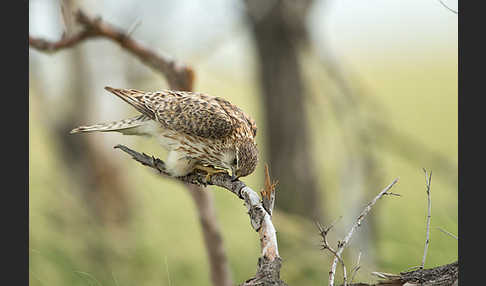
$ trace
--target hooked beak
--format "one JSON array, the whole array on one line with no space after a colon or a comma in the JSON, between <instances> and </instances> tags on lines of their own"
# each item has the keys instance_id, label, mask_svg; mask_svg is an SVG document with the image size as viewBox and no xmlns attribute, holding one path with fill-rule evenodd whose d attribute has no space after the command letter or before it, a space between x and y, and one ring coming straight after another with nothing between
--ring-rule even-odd
<instances>
[{"instance_id":1,"label":"hooked beak","mask_svg":"<svg viewBox=\"0 0 486 286\"><path fill-rule=\"evenodd\" d=\"M232 168L232 172L231 181L233 182L239 179L239 176L235 173L238 173L233 169Z\"/></svg>"}]
</instances>

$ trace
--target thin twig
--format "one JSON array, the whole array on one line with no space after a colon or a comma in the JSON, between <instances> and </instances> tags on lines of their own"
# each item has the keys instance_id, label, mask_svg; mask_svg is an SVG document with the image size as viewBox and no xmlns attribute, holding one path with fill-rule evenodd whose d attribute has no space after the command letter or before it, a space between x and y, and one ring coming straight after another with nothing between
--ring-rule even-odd
<instances>
[{"instance_id":1,"label":"thin twig","mask_svg":"<svg viewBox=\"0 0 486 286\"><path fill-rule=\"evenodd\" d=\"M442 0L438 0L441 5L450 11L456 14L458 14L458 11L456 11L449 7L444 3L443 2Z\"/></svg>"},{"instance_id":2,"label":"thin twig","mask_svg":"<svg viewBox=\"0 0 486 286\"><path fill-rule=\"evenodd\" d=\"M332 253L334 257L336 257L343 266L345 268L344 262L340 256L337 253L329 244L327 240L327 235L328 233L334 225L335 223L332 224L328 227L324 229L320 222L318 222L317 220L316 225L323 240L321 246L321 250L327 250Z\"/></svg>"},{"instance_id":3,"label":"thin twig","mask_svg":"<svg viewBox=\"0 0 486 286\"><path fill-rule=\"evenodd\" d=\"M424 168L423 170L425 174L426 187L426 191L428 203L427 219L426 228L426 238L423 257L421 267L422 270L424 268L427 252L430 240L430 230L431 210L431 201L430 188L432 172L430 172L428 179L427 176L427 170Z\"/></svg>"},{"instance_id":4,"label":"thin twig","mask_svg":"<svg viewBox=\"0 0 486 286\"><path fill-rule=\"evenodd\" d=\"M332 248L328 242L327 238L327 234L342 217L343 216L341 216L332 223L326 228L323 227L319 221L315 222L317 227L319 231L319 233L322 238L321 250L327 250L332 253L334 257L338 259L338 260L341 264L343 268L344 285L345 283L346 285L347 276L347 272L345 264L341 256Z\"/></svg>"},{"instance_id":5,"label":"thin twig","mask_svg":"<svg viewBox=\"0 0 486 286\"><path fill-rule=\"evenodd\" d=\"M338 260L342 266L343 270L343 280L344 286L348 285L347 284L347 271L346 266L343 259L342 259L341 255L337 253L337 251L332 248L329 244L327 240L327 236L321 231L321 234L323 238L323 242L321 246L321 250L327 250L333 254L334 258ZM338 247L340 243L338 240Z\"/></svg>"},{"instance_id":6,"label":"thin twig","mask_svg":"<svg viewBox=\"0 0 486 286\"><path fill-rule=\"evenodd\" d=\"M421 265L417 265L410 267L406 269L405 268L405 272L412 270L419 269L423 268L422 267Z\"/></svg>"},{"instance_id":7,"label":"thin twig","mask_svg":"<svg viewBox=\"0 0 486 286\"><path fill-rule=\"evenodd\" d=\"M139 27L142 21L141 22L141 18L137 18L133 23L127 30L126 34L127 36L131 36L135 30Z\"/></svg>"},{"instance_id":8,"label":"thin twig","mask_svg":"<svg viewBox=\"0 0 486 286\"><path fill-rule=\"evenodd\" d=\"M452 237L457 240L458 240L458 237L455 235L439 227L436 227L437 229L446 234Z\"/></svg>"},{"instance_id":9,"label":"thin twig","mask_svg":"<svg viewBox=\"0 0 486 286\"><path fill-rule=\"evenodd\" d=\"M360 263L361 256L362 252L360 251L358 255L358 256L357 260L356 265L351 271L351 279L350 283L352 283L355 277L355 276L360 268L361 268Z\"/></svg>"},{"instance_id":10,"label":"thin twig","mask_svg":"<svg viewBox=\"0 0 486 286\"><path fill-rule=\"evenodd\" d=\"M389 190L399 181L397 177L393 182L383 189L365 208L358 217L356 221L353 225L348 233L345 237L344 240L340 241L336 253L337 254L332 263L331 270L329 273L329 286L334 286L334 281L337 264L339 260L338 257L341 257L342 252L349 242L354 232L361 224L363 220L370 211L371 209L381 197L388 193L388 189ZM346 283L346 281L343 282Z\"/></svg>"}]
</instances>

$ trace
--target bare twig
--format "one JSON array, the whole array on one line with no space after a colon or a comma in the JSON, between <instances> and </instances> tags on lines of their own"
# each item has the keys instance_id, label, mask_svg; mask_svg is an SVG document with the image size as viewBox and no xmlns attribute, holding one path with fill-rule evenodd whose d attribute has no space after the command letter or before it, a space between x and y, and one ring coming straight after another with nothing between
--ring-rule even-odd
<instances>
[{"instance_id":1,"label":"bare twig","mask_svg":"<svg viewBox=\"0 0 486 286\"><path fill-rule=\"evenodd\" d=\"M357 261L355 266L351 271L351 281L350 281L352 284L352 280L353 282L355 276L360 268L362 267L360 265L361 253L362 255L361 250L358 255Z\"/></svg>"},{"instance_id":2,"label":"bare twig","mask_svg":"<svg viewBox=\"0 0 486 286\"><path fill-rule=\"evenodd\" d=\"M381 197L388 193L389 190L399 181L397 177L393 182L383 189L365 208L358 217L356 221L353 225L348 233L343 240L339 242L335 257L332 263L331 269L329 273L329 286L334 286L334 281L337 264L342 253L345 248L349 242L354 232L361 224L363 220L370 211L371 209ZM347 281L344 281L345 286Z\"/></svg>"},{"instance_id":3,"label":"bare twig","mask_svg":"<svg viewBox=\"0 0 486 286\"><path fill-rule=\"evenodd\" d=\"M336 221L326 228L323 228L323 227L320 222L316 221L316 225L322 238L321 250L327 250L332 253L334 257L338 259L338 260L341 264L343 268L343 271L344 281L346 281L347 273L345 264L342 258L329 244L327 239L327 235L328 233L337 222L337 219ZM338 220L342 218L343 217L339 217Z\"/></svg>"},{"instance_id":4,"label":"bare twig","mask_svg":"<svg viewBox=\"0 0 486 286\"><path fill-rule=\"evenodd\" d=\"M432 172L430 172L428 179L427 176L427 170L424 168L423 170L425 174L426 186L426 191L428 203L427 219L426 228L426 238L423 257L421 267L419 268L423 269L424 268L427 252L430 240L430 230L431 210L431 203L430 188Z\"/></svg>"},{"instance_id":5,"label":"bare twig","mask_svg":"<svg viewBox=\"0 0 486 286\"><path fill-rule=\"evenodd\" d=\"M414 270L417 269L421 269L422 268L421 265L416 265L411 267L410 267L405 270L406 271Z\"/></svg>"},{"instance_id":6,"label":"bare twig","mask_svg":"<svg viewBox=\"0 0 486 286\"><path fill-rule=\"evenodd\" d=\"M231 176L226 173L219 173L212 175L207 182L205 174L197 171L181 177L174 178L186 183L200 185L215 185L228 190L236 195L245 202L250 219L251 225L258 233L260 237L262 256L259 261L260 266L267 266L267 268L261 267L259 271L261 275L267 275L266 270L273 269L280 270L280 258L278 252L278 248L275 228L272 223L271 216L263 206L263 204L258 194L244 183L238 180L232 182ZM143 153L140 153L122 145L114 146L131 155L133 159L144 165L152 168L165 175L169 175L165 170L165 164L161 160ZM280 286L283 282L278 280ZM257 277L261 278L258 274L257 272Z\"/></svg>"},{"instance_id":7,"label":"bare twig","mask_svg":"<svg viewBox=\"0 0 486 286\"><path fill-rule=\"evenodd\" d=\"M127 30L126 34L128 35L126 36L131 36L134 32L140 25L141 23L141 19L139 18L137 18Z\"/></svg>"},{"instance_id":8,"label":"bare twig","mask_svg":"<svg viewBox=\"0 0 486 286\"><path fill-rule=\"evenodd\" d=\"M452 237L457 240L458 240L458 237L455 235L439 227L436 227L437 229L446 234Z\"/></svg>"},{"instance_id":9,"label":"bare twig","mask_svg":"<svg viewBox=\"0 0 486 286\"><path fill-rule=\"evenodd\" d=\"M430 187L432 173L431 171L428 177L427 176L427 170L423 167L424 174L425 172L426 191L428 203L427 217L426 220L426 239L424 248L424 252L422 260L422 263L419 265L410 267L405 270L409 271L413 269L424 269L425 262L429 244L430 240L430 231L431 209Z\"/></svg>"},{"instance_id":10,"label":"bare twig","mask_svg":"<svg viewBox=\"0 0 486 286\"><path fill-rule=\"evenodd\" d=\"M166 77L171 89L180 90L192 90L194 78L194 73L191 68L165 56L161 56L148 47L130 37L128 32L124 31L105 22L100 18L91 18L81 11L77 11L76 18L78 22L82 25L84 29L78 33L69 37L65 37L58 41L48 41L44 39L29 36L29 45L38 50L45 52L56 52L73 46L87 39L100 38L106 38L111 40L118 44L125 50L129 52L144 63L162 74Z\"/></svg>"},{"instance_id":11,"label":"bare twig","mask_svg":"<svg viewBox=\"0 0 486 286\"><path fill-rule=\"evenodd\" d=\"M446 5L442 0L438 0L441 5L447 9L455 14L458 14L458 11L454 10Z\"/></svg>"}]
</instances>

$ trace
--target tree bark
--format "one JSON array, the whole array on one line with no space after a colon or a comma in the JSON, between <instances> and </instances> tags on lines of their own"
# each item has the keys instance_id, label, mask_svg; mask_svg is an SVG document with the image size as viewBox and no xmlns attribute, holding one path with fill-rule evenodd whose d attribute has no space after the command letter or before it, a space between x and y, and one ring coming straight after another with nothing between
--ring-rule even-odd
<instances>
[{"instance_id":1,"label":"tree bark","mask_svg":"<svg viewBox=\"0 0 486 286\"><path fill-rule=\"evenodd\" d=\"M314 158L311 154L305 105L305 90L299 59L299 47L307 42L306 30L304 24L307 9L312 1L299 1L295 4L290 1L271 1L269 5L259 1L246 1L249 21L258 56L261 91L267 128L267 149L269 153L268 163L272 168L272 173L279 181L279 200L277 206L281 210L306 216L313 219L321 217L321 204L318 187Z\"/></svg>"},{"instance_id":2,"label":"tree bark","mask_svg":"<svg viewBox=\"0 0 486 286\"><path fill-rule=\"evenodd\" d=\"M422 269L406 272L402 272L399 274L391 274L376 272L373 273L383 278L384 279L374 284L358 283L348 284L348 286L447 286L458 285L459 271L458 261L449 264L443 265L428 269Z\"/></svg>"}]
</instances>

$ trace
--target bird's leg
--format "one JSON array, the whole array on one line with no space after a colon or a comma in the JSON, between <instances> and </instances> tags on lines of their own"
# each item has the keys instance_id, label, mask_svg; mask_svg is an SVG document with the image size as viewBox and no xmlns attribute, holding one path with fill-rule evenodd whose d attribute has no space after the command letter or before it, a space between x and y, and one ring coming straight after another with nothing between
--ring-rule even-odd
<instances>
[{"instance_id":1,"label":"bird's leg","mask_svg":"<svg viewBox=\"0 0 486 286\"><path fill-rule=\"evenodd\" d=\"M201 170L207 173L206 177L205 178L206 182L209 182L212 175L216 174L217 173L227 173L227 171L222 169L217 169L213 167L209 166L205 166L200 164L196 164L194 167L194 169L195 169Z\"/></svg>"}]
</instances>

